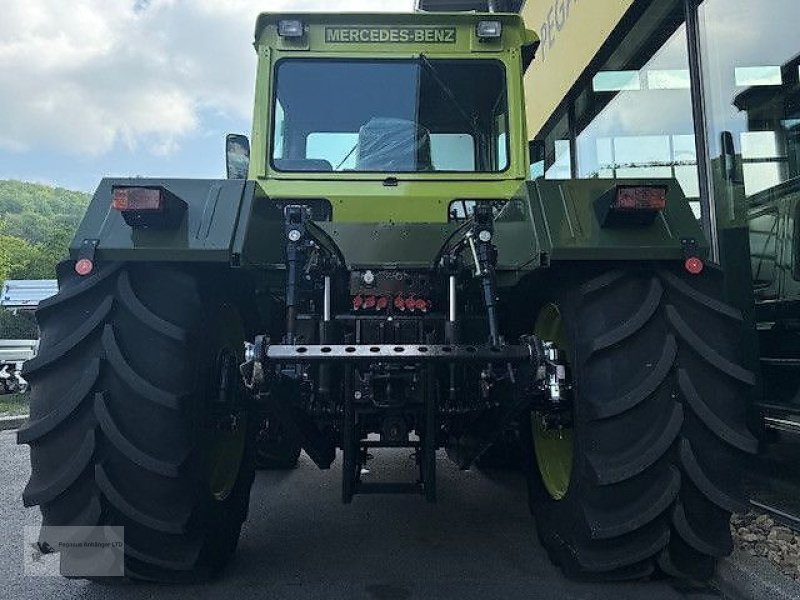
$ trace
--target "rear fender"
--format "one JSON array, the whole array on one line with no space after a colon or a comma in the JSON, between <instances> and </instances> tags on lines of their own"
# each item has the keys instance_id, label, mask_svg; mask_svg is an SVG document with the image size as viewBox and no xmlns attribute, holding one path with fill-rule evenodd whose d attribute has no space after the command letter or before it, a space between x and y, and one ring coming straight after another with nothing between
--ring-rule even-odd
<instances>
[{"instance_id":1,"label":"rear fender","mask_svg":"<svg viewBox=\"0 0 800 600\"><path fill-rule=\"evenodd\" d=\"M599 179L558 181L538 179L526 184L536 236L543 257L550 261L588 261L673 260L684 258L684 240L695 240L696 254L701 257L707 257L708 246L702 229L677 180L611 180ZM594 202L618 185L667 186L667 205L651 225L617 228L603 227L595 211Z\"/></svg>"},{"instance_id":2,"label":"rear fender","mask_svg":"<svg viewBox=\"0 0 800 600\"><path fill-rule=\"evenodd\" d=\"M210 262L238 264L242 234L246 229L254 197L254 183L246 180L150 179L103 179L97 189L84 217L70 246L70 254L73 259L79 258L87 247L94 246L97 259L112 261L153 261ZM169 228L133 228L125 222L120 212L111 208L112 190L116 186L159 186L186 204L186 210L180 222Z\"/></svg>"}]
</instances>

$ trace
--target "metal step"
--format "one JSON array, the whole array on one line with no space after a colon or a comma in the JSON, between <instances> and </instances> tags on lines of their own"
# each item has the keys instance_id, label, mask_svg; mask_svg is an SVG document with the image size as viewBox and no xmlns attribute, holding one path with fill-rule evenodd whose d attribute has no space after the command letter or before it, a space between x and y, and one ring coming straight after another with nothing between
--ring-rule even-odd
<instances>
[{"instance_id":1,"label":"metal step","mask_svg":"<svg viewBox=\"0 0 800 600\"><path fill-rule=\"evenodd\" d=\"M789 418L780 418L772 416L764 416L764 422L766 427L775 430L796 435L800 435L800 421Z\"/></svg>"},{"instance_id":2,"label":"metal step","mask_svg":"<svg viewBox=\"0 0 800 600\"><path fill-rule=\"evenodd\" d=\"M778 522L792 529L796 532L800 532L800 518L799 516L784 510L771 504L767 504L755 499L750 502L752 506L762 512L769 514Z\"/></svg>"},{"instance_id":3,"label":"metal step","mask_svg":"<svg viewBox=\"0 0 800 600\"><path fill-rule=\"evenodd\" d=\"M783 368L800 369L800 359L796 358L778 358L762 357L760 360L763 366L767 366Z\"/></svg>"}]
</instances>

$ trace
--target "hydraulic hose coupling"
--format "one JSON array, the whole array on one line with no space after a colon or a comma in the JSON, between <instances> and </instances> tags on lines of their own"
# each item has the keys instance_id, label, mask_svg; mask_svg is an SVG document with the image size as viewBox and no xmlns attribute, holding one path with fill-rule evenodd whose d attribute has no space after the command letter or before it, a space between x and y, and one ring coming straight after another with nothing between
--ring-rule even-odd
<instances>
[{"instance_id":1,"label":"hydraulic hose coupling","mask_svg":"<svg viewBox=\"0 0 800 600\"><path fill-rule=\"evenodd\" d=\"M286 320L287 340L290 344L294 338L296 314L299 287L300 267L305 261L306 247L307 243L306 234L306 226L309 215L309 211L306 206L298 205L290 205L285 207L284 214L285 220L284 227L287 240L286 249L287 280L286 285Z\"/></svg>"},{"instance_id":2,"label":"hydraulic hose coupling","mask_svg":"<svg viewBox=\"0 0 800 600\"><path fill-rule=\"evenodd\" d=\"M495 288L494 273L497 256L497 252L492 242L494 233L493 229L494 213L491 202L478 202L475 207L472 226L466 237L471 250L476 269L475 276L481 278L484 302L487 314L490 341L494 345L500 345L499 326L497 312L497 297Z\"/></svg>"}]
</instances>

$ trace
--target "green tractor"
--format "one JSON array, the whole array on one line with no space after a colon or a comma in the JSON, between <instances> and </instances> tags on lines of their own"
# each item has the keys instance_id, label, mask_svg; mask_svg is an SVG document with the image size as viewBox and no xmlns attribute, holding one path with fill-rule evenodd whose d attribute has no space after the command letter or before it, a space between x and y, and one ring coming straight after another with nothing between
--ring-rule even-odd
<instances>
[{"instance_id":1,"label":"green tractor","mask_svg":"<svg viewBox=\"0 0 800 600\"><path fill-rule=\"evenodd\" d=\"M32 471L23 502L42 507L42 548L52 527L124 526L124 574L133 579L193 582L217 573L232 557L246 513L255 467L292 467L301 448L321 469L341 468L343 502L362 494L410 493L435 502L437 463L445 454L465 470L511 432L522 448L536 532L552 558L571 577L598 580L636 579L657 572L704 581L732 547L728 517L743 505L739 474L742 458L757 446L745 423L755 375L747 368L742 315L722 301L723 277L705 258L708 246L677 181L530 181L522 79L539 43L516 14L408 14L404 15L261 14L254 33L258 64L252 139L227 137L227 180L103 179L59 271L60 293L40 306L41 350L23 372L32 387L31 419L18 441L30 445ZM364 468L371 455L385 448L407 448L417 463L406 481L386 481Z\"/></svg>"}]
</instances>

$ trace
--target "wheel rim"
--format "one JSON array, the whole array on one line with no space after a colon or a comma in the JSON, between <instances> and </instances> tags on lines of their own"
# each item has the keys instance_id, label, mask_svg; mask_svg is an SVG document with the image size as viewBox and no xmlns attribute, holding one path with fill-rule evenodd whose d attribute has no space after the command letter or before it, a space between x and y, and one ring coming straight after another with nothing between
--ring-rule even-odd
<instances>
[{"instance_id":1,"label":"wheel rim","mask_svg":"<svg viewBox=\"0 0 800 600\"><path fill-rule=\"evenodd\" d=\"M238 378L237 363L237 355L231 348L225 348L219 354L215 362L213 390L211 400L211 439L209 444L208 469L208 480L211 493L216 500L223 501L229 497L237 481L245 450L247 425L247 413L243 410L241 388Z\"/></svg>"},{"instance_id":2,"label":"wheel rim","mask_svg":"<svg viewBox=\"0 0 800 600\"><path fill-rule=\"evenodd\" d=\"M545 427L544 416L534 410L531 414L531 425L535 458L543 485L550 496L556 500L561 500L568 494L573 467L574 449L573 429L552 430ZM569 344L559 308L554 304L548 304L539 312L534 333L540 339L553 342L557 348L569 356Z\"/></svg>"}]
</instances>

